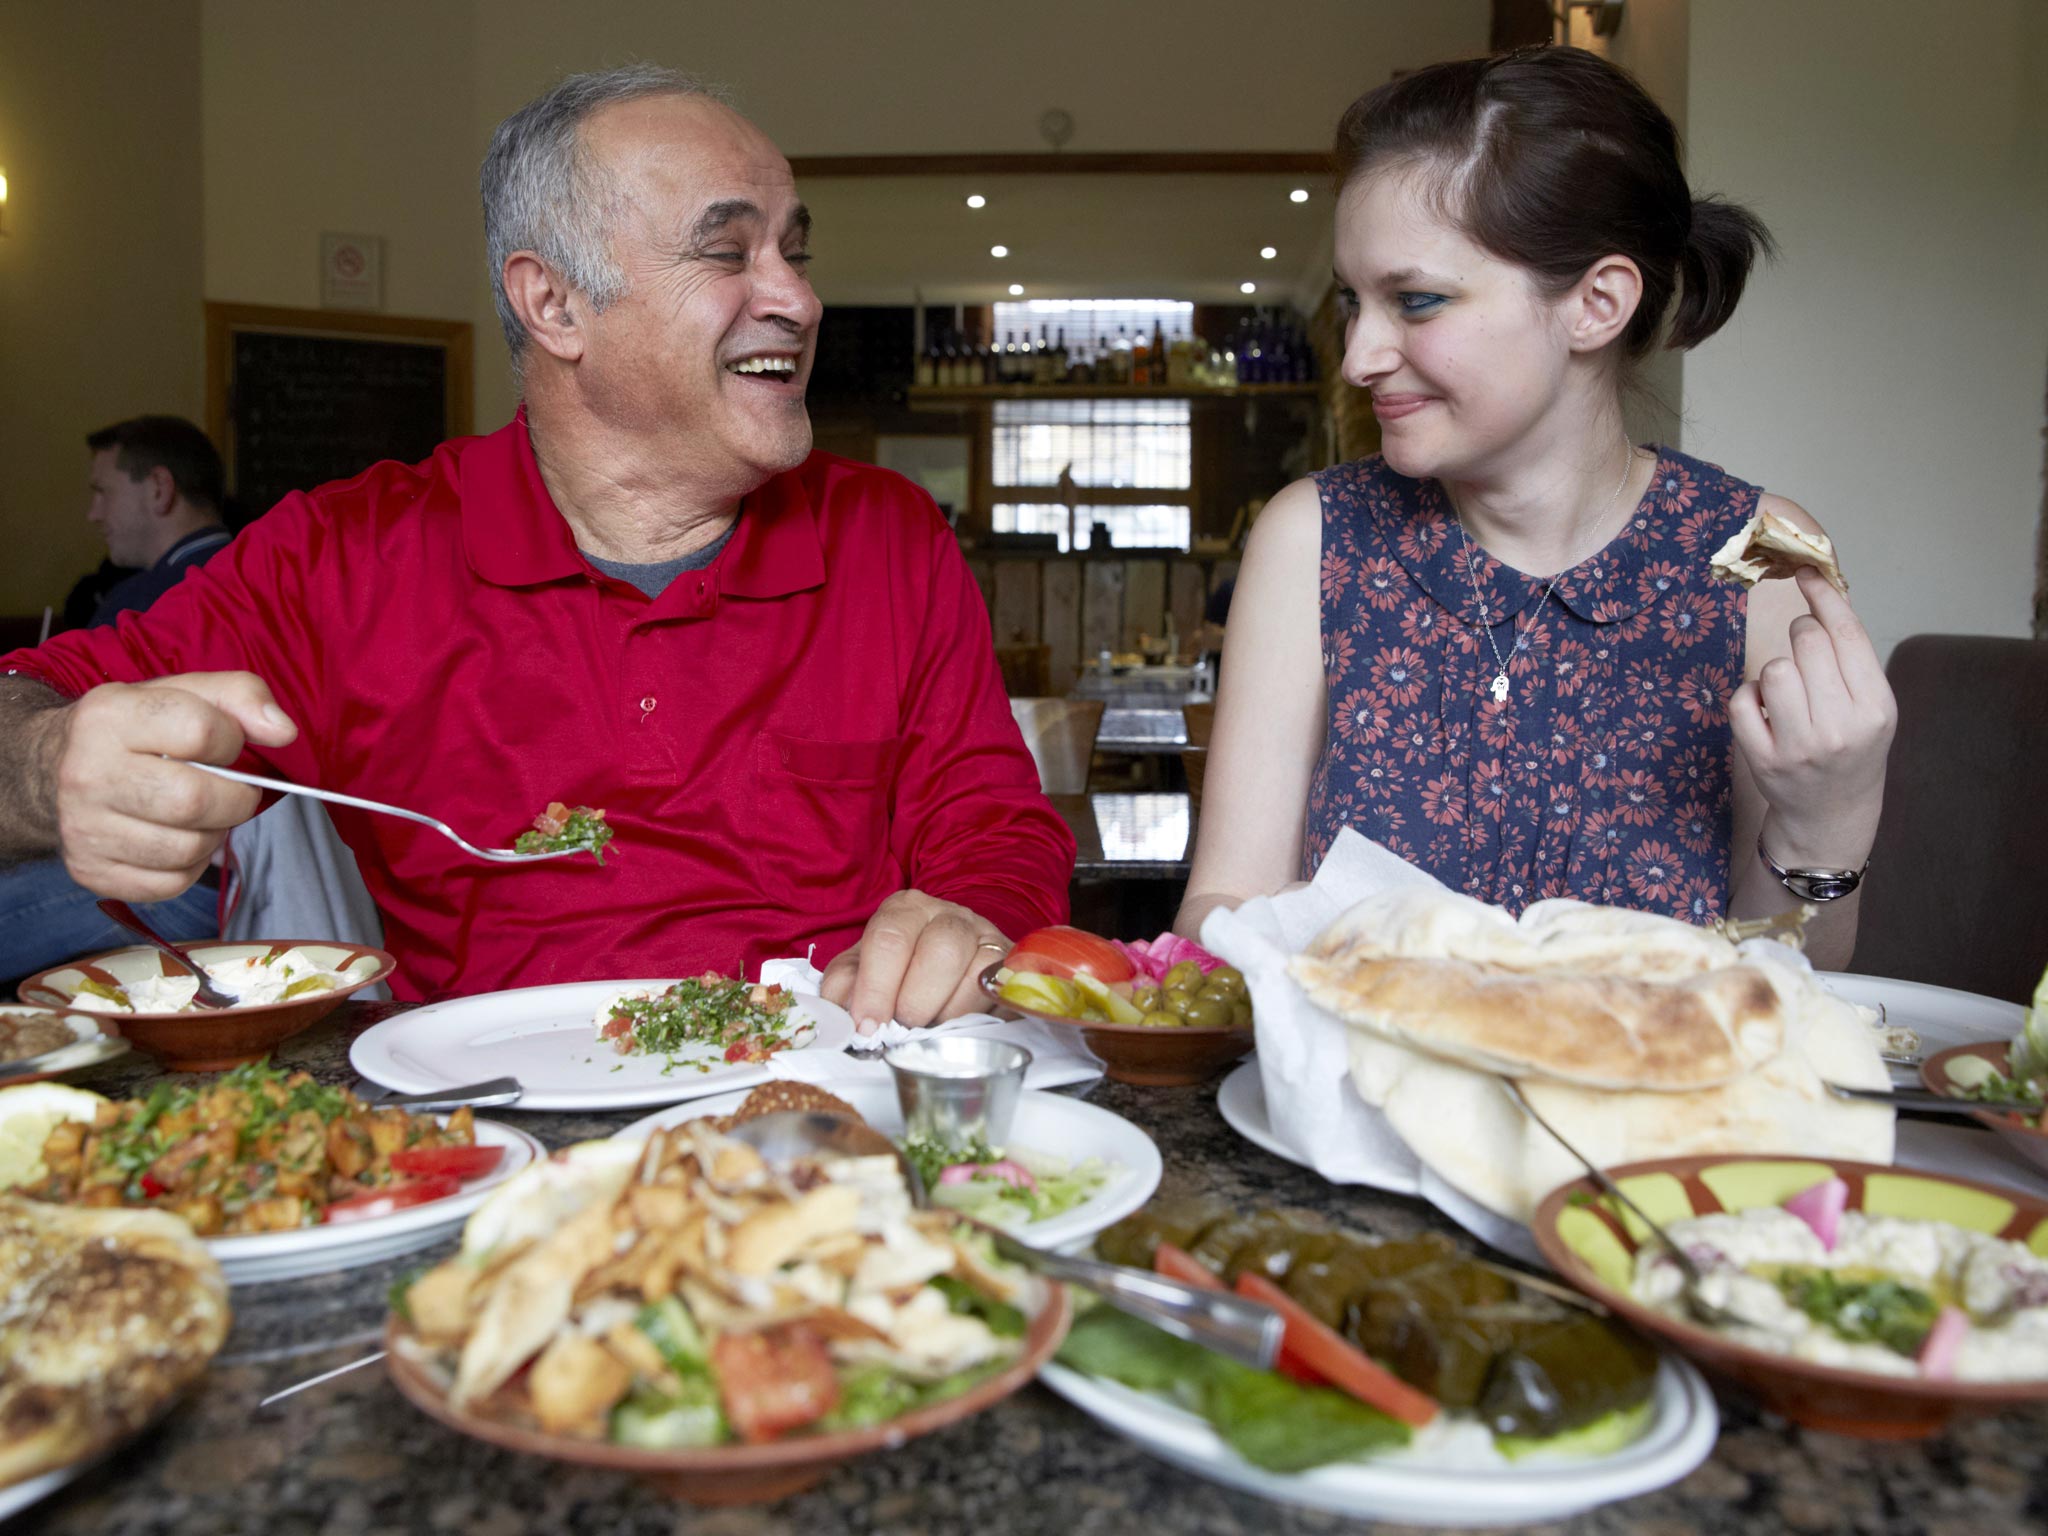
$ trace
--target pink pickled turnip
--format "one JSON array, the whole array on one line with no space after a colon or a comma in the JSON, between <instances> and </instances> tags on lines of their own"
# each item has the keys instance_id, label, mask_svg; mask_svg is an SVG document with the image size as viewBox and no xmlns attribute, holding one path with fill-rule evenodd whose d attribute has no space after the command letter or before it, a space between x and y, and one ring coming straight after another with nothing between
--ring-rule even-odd
<instances>
[{"instance_id":1,"label":"pink pickled turnip","mask_svg":"<svg viewBox=\"0 0 2048 1536\"><path fill-rule=\"evenodd\" d=\"M1023 1189L1036 1191L1036 1180L1024 1166L1010 1159L982 1164L958 1164L947 1167L940 1173L940 1184L947 1185L970 1182L976 1177L984 1174Z\"/></svg>"},{"instance_id":2,"label":"pink pickled turnip","mask_svg":"<svg viewBox=\"0 0 2048 1536\"><path fill-rule=\"evenodd\" d=\"M1848 1186L1840 1178L1831 1178L1802 1191L1783 1202L1783 1208L1803 1221L1813 1230L1825 1250L1832 1251L1837 1245L1841 1220L1847 1204Z\"/></svg>"},{"instance_id":3,"label":"pink pickled turnip","mask_svg":"<svg viewBox=\"0 0 2048 1536\"><path fill-rule=\"evenodd\" d=\"M1942 1308L1922 1344L1917 1357L1922 1374L1931 1379L1947 1379L1953 1376L1960 1347L1970 1328L1969 1318L1965 1312L1953 1305Z\"/></svg>"}]
</instances>

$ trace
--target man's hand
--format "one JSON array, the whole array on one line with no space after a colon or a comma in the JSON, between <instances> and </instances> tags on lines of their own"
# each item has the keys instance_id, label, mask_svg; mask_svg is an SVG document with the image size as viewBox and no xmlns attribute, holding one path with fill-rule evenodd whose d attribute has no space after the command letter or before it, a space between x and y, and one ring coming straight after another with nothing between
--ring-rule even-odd
<instances>
[{"instance_id":1,"label":"man's hand","mask_svg":"<svg viewBox=\"0 0 2048 1536\"><path fill-rule=\"evenodd\" d=\"M92 689L73 704L36 718L43 736L37 755L44 785L53 789L60 852L74 881L99 894L133 901L155 901L178 895L200 877L229 829L256 814L260 792L186 767L184 762L233 763L246 742L282 747L298 733L263 681L249 673L183 674L139 685L111 684Z\"/></svg>"},{"instance_id":2,"label":"man's hand","mask_svg":"<svg viewBox=\"0 0 2048 1536\"><path fill-rule=\"evenodd\" d=\"M991 924L967 908L909 888L888 898L869 921L859 942L833 959L824 971L820 991L826 1000L846 1006L864 1035L892 1018L908 1027L922 1027L982 1008L986 1001L975 981L980 971L1009 951L1009 941Z\"/></svg>"}]
</instances>

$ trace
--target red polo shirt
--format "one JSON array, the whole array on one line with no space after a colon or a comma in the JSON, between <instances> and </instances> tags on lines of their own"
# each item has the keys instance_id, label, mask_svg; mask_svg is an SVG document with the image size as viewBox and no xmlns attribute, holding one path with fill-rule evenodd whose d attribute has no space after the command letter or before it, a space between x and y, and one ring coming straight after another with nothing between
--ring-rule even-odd
<instances>
[{"instance_id":1,"label":"red polo shirt","mask_svg":"<svg viewBox=\"0 0 2048 1536\"><path fill-rule=\"evenodd\" d=\"M1044 796L1003 694L985 606L950 533L926 494L896 474L820 453L746 497L732 538L710 568L680 575L657 600L595 571L579 552L534 463L523 414L494 435L449 442L416 467L383 462L354 479L287 498L146 612L0 659L73 697L98 684L198 671L245 670L264 678L301 730L291 747L246 753L242 766L427 812L481 845L507 845L551 799L602 807L617 835L602 868L586 856L521 867L473 860L439 835L399 819L331 808L383 916L401 998L427 999L558 981L752 970L764 958L816 949L819 965L854 941L881 900L907 885L971 907L1012 936L1064 918L1075 842Z\"/></svg>"}]
</instances>

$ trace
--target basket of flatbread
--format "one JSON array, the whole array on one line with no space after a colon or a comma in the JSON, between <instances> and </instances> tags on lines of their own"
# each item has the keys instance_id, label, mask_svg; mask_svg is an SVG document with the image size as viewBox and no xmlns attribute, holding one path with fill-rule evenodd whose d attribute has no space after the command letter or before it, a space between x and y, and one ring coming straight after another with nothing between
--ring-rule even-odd
<instances>
[{"instance_id":1,"label":"basket of flatbread","mask_svg":"<svg viewBox=\"0 0 2048 1536\"><path fill-rule=\"evenodd\" d=\"M1547 1192L1581 1172L1569 1153L1514 1105L1501 1080L1512 1079L1536 1110L1600 1166L1695 1153L1785 1152L1890 1162L1895 1124L1889 1107L1845 1102L1825 1086L1889 1087L1875 1037L1855 1008L1828 995L1797 955L1778 943L1736 943L1723 933L1655 915L1564 900L1537 902L1516 919L1501 909L1441 890L1402 889L1365 899L1344 913L1289 963L1309 999L1348 1026L1351 1082L1425 1165L1464 1195L1499 1214L1524 1223Z\"/></svg>"},{"instance_id":2,"label":"basket of flatbread","mask_svg":"<svg viewBox=\"0 0 2048 1536\"><path fill-rule=\"evenodd\" d=\"M226 1337L230 1317L225 1280L217 1262L183 1222L161 1211L60 1206L0 1194L0 1437L0 1488L90 1459L149 1424L201 1376Z\"/></svg>"}]
</instances>

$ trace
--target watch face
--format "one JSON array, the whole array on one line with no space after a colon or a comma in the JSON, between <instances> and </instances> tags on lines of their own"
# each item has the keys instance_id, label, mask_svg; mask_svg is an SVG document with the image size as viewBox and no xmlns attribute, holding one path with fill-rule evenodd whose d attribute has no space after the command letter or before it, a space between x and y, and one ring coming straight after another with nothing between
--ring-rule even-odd
<instances>
[{"instance_id":1,"label":"watch face","mask_svg":"<svg viewBox=\"0 0 2048 1536\"><path fill-rule=\"evenodd\" d=\"M1841 876L1796 876L1786 879L1785 884L1804 899L1823 903L1842 898L1852 893L1860 882L1860 875Z\"/></svg>"}]
</instances>

